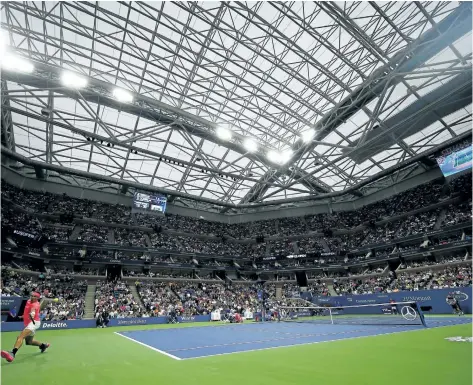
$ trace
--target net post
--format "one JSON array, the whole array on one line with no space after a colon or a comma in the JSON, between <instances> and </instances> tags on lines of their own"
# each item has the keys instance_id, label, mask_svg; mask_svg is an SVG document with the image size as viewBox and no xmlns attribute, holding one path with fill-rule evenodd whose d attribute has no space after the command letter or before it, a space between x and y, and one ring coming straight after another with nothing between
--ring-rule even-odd
<instances>
[{"instance_id":1,"label":"net post","mask_svg":"<svg viewBox=\"0 0 473 385\"><path fill-rule=\"evenodd\" d=\"M422 310L420 305L416 302L415 303L415 308L417 311L419 315L420 320L421 320L423 326L426 327L427 327L425 320L425 318Z\"/></svg>"},{"instance_id":2,"label":"net post","mask_svg":"<svg viewBox=\"0 0 473 385\"><path fill-rule=\"evenodd\" d=\"M414 325L428 327L422 310L420 304L412 301L406 302L396 302L340 306L318 306L304 301L302 306L292 302L291 306L279 306L279 321L310 322L332 324L332 325L340 323L347 324L360 324L375 325L379 324L392 325ZM299 319L299 313L302 318L303 319ZM285 311L289 312L286 315Z\"/></svg>"}]
</instances>

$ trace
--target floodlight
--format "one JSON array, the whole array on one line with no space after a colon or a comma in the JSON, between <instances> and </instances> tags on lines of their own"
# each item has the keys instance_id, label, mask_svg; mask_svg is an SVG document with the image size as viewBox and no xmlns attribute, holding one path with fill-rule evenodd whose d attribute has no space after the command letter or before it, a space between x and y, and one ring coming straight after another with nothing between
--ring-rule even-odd
<instances>
[{"instance_id":1,"label":"floodlight","mask_svg":"<svg viewBox=\"0 0 473 385\"><path fill-rule=\"evenodd\" d=\"M221 139L227 141L231 140L232 136L232 132L229 130L223 127L218 126L216 130L216 135Z\"/></svg>"},{"instance_id":2,"label":"floodlight","mask_svg":"<svg viewBox=\"0 0 473 385\"><path fill-rule=\"evenodd\" d=\"M280 153L274 150L269 150L267 154L267 156L268 160L274 163L279 163L280 159Z\"/></svg>"},{"instance_id":3,"label":"floodlight","mask_svg":"<svg viewBox=\"0 0 473 385\"><path fill-rule=\"evenodd\" d=\"M289 149L282 152L280 158L280 164L284 164L288 162L291 158L293 154L293 151Z\"/></svg>"},{"instance_id":4,"label":"floodlight","mask_svg":"<svg viewBox=\"0 0 473 385\"><path fill-rule=\"evenodd\" d=\"M88 82L86 78L75 73L68 71L64 71L61 76L61 83L67 87L74 88L78 89L86 87Z\"/></svg>"},{"instance_id":5,"label":"floodlight","mask_svg":"<svg viewBox=\"0 0 473 385\"><path fill-rule=\"evenodd\" d=\"M125 103L131 103L133 100L133 95L129 92L125 90L120 88L116 88L113 92L114 97L119 101Z\"/></svg>"},{"instance_id":6,"label":"floodlight","mask_svg":"<svg viewBox=\"0 0 473 385\"><path fill-rule=\"evenodd\" d=\"M29 61L12 54L3 55L2 63L2 67L6 70L25 73L32 73L34 69L34 65Z\"/></svg>"},{"instance_id":7,"label":"floodlight","mask_svg":"<svg viewBox=\"0 0 473 385\"><path fill-rule=\"evenodd\" d=\"M268 151L267 156L268 160L272 162L277 164L282 165L288 162L292 156L293 154L292 150L289 149L284 151L280 152L273 150Z\"/></svg>"},{"instance_id":8,"label":"floodlight","mask_svg":"<svg viewBox=\"0 0 473 385\"><path fill-rule=\"evenodd\" d=\"M258 148L258 145L256 141L255 141L251 138L246 138L243 143L244 148L249 152L256 152Z\"/></svg>"},{"instance_id":9,"label":"floodlight","mask_svg":"<svg viewBox=\"0 0 473 385\"><path fill-rule=\"evenodd\" d=\"M311 129L309 129L301 133L301 139L304 141L302 142L308 143L312 141L315 135L315 130Z\"/></svg>"}]
</instances>

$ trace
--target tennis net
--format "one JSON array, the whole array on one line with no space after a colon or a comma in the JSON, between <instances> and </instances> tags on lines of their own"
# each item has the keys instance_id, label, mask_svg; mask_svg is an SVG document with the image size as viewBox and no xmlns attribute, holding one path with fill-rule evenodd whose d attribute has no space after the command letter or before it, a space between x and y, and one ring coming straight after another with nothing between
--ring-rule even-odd
<instances>
[{"instance_id":1,"label":"tennis net","mask_svg":"<svg viewBox=\"0 0 473 385\"><path fill-rule=\"evenodd\" d=\"M299 299L298 303L293 302L288 306L279 306L276 310L278 322L303 322L323 324L348 324L381 325L421 325L426 326L424 316L418 304L414 302L400 302L373 304L342 306L322 306L310 305L306 300L303 304Z\"/></svg>"}]
</instances>

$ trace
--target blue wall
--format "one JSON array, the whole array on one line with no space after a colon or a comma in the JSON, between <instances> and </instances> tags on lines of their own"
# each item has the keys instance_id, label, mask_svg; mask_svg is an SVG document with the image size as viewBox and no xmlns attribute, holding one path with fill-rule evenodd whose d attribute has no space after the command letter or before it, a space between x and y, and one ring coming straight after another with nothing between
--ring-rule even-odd
<instances>
[{"instance_id":1,"label":"blue wall","mask_svg":"<svg viewBox=\"0 0 473 385\"><path fill-rule=\"evenodd\" d=\"M15 312L17 313L19 311L23 301L23 297L12 296L8 297L6 296L2 296L0 300L1 302L1 309L2 313L5 312Z\"/></svg>"},{"instance_id":2,"label":"blue wall","mask_svg":"<svg viewBox=\"0 0 473 385\"><path fill-rule=\"evenodd\" d=\"M452 309L446 302L446 297L449 292L457 292L457 298L464 312L468 314L472 314L472 287L467 288L447 289L416 291L406 291L388 294L386 293L363 295L345 296L327 297L323 296L313 297L312 302L319 305L338 306L363 305L381 303L387 303L392 299L397 302L416 302L423 306L429 306L433 308L425 313L430 314L452 314ZM96 326L95 320L73 320L69 321L54 321L50 322L46 321L42 323L41 329L48 330L66 329L87 328L92 328ZM144 325L163 324L167 323L167 317L154 317L150 318L134 318L112 319L108 326L121 326ZM1 331L19 331L23 329L23 322L3 322L1 325ZM210 321L210 315L178 317L180 323L189 322L205 322ZM361 314L372 314L373 309L369 307L363 307L349 311ZM3 297L2 302L8 297Z\"/></svg>"},{"instance_id":3,"label":"blue wall","mask_svg":"<svg viewBox=\"0 0 473 385\"><path fill-rule=\"evenodd\" d=\"M319 305L340 306L361 305L381 303L388 303L391 299L397 302L417 302L421 307L429 306L433 308L425 314L452 314L452 307L446 303L446 297L449 292L457 292L456 297L464 312L468 314L472 314L472 287L466 288L445 289L414 291L405 291L394 293L386 293L362 295L328 297L322 296L313 297L312 302ZM368 313L372 310L368 306L357 310L361 313Z\"/></svg>"},{"instance_id":4,"label":"blue wall","mask_svg":"<svg viewBox=\"0 0 473 385\"><path fill-rule=\"evenodd\" d=\"M92 328L96 327L96 320L70 320L68 321L45 321L41 323L41 330L75 329L82 328ZM167 323L167 317L152 317L148 318L134 318L112 319L110 321L109 326L121 326L144 325L163 324ZM20 331L24 329L23 322L6 322L1 324L1 332ZM203 322L210 321L210 315L199 315L197 316L192 316L178 317L179 322L183 323L190 322Z\"/></svg>"},{"instance_id":5,"label":"blue wall","mask_svg":"<svg viewBox=\"0 0 473 385\"><path fill-rule=\"evenodd\" d=\"M23 297L13 296L2 296L0 302L1 300L1 306L2 310L6 310L4 309L10 310L10 309L15 307L16 306L20 306L23 300Z\"/></svg>"}]
</instances>

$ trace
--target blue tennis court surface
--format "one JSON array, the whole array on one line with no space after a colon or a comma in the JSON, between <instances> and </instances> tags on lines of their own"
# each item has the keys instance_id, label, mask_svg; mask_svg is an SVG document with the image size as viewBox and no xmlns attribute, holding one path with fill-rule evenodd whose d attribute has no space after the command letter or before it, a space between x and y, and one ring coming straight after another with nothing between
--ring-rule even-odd
<instances>
[{"instance_id":1,"label":"blue tennis court surface","mask_svg":"<svg viewBox=\"0 0 473 385\"><path fill-rule=\"evenodd\" d=\"M424 326L365 325L324 325L318 324L277 322L275 323L250 323L246 324L181 328L116 332L116 334L175 359L180 360L267 349L325 342L355 338L365 337L424 329ZM438 327L461 324L471 323L471 317L441 317L437 318L429 318L427 322L429 327Z\"/></svg>"}]
</instances>

